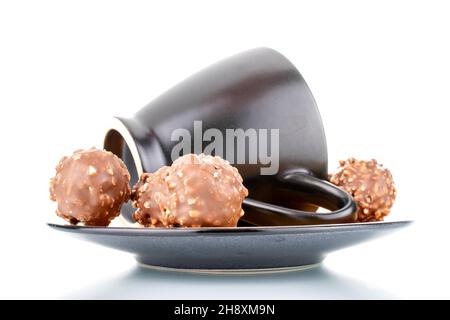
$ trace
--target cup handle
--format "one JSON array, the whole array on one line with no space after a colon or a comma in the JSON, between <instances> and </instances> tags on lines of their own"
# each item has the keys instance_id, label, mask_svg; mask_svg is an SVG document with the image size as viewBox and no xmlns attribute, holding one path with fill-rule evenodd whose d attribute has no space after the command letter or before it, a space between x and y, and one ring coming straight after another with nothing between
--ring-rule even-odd
<instances>
[{"instance_id":1,"label":"cup handle","mask_svg":"<svg viewBox=\"0 0 450 320\"><path fill-rule=\"evenodd\" d=\"M357 217L356 210L356 205L350 194L334 185L302 171L297 170L286 172L278 177L278 182L282 185L294 191L300 191L307 194L312 203L333 211L326 213L320 213L298 210L271 204L248 198L244 200L243 205L245 215L241 218L246 222L256 225L300 225L323 224L342 223L355 222Z\"/></svg>"}]
</instances>

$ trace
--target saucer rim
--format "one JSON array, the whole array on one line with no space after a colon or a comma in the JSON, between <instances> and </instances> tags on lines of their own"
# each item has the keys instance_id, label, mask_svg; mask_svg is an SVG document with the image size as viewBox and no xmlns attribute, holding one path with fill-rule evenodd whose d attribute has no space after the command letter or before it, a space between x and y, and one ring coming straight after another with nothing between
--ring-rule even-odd
<instances>
[{"instance_id":1,"label":"saucer rim","mask_svg":"<svg viewBox=\"0 0 450 320\"><path fill-rule=\"evenodd\" d=\"M309 232L344 231L351 231L364 230L382 227L405 227L414 223L414 220L398 220L396 221L386 221L370 222L352 223L330 224L307 225L285 226L256 226L234 227L207 227L173 228L159 228L117 227L86 226L52 223L45 223L51 228L56 230L79 233L119 235L125 234L130 235L186 235L200 234L204 235L208 234L212 235L217 234L234 234L238 235L244 233L265 232L274 233L288 233L292 232L297 233L300 231Z\"/></svg>"}]
</instances>

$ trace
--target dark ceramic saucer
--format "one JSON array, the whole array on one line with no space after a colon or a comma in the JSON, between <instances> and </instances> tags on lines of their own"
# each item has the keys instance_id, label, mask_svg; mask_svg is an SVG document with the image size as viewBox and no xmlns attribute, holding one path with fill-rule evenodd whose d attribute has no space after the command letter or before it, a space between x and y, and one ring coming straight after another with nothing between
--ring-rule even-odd
<instances>
[{"instance_id":1,"label":"dark ceramic saucer","mask_svg":"<svg viewBox=\"0 0 450 320\"><path fill-rule=\"evenodd\" d=\"M322 262L327 253L375 238L380 237L409 225L411 221L356 223L325 225L300 226L262 227L213 228L186 228L174 229L152 228L154 229L115 227L89 227L53 224L48 224L51 228L69 233L81 239L97 243L109 247L135 254L137 261L147 266L159 268L169 268L188 271L209 272L227 272L282 271L307 268Z\"/></svg>"}]
</instances>

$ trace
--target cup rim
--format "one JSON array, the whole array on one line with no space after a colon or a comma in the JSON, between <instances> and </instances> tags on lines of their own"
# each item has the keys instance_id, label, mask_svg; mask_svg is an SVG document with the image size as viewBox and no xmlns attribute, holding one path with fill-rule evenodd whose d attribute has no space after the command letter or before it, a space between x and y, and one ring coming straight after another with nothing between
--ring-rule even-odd
<instances>
[{"instance_id":1,"label":"cup rim","mask_svg":"<svg viewBox=\"0 0 450 320\"><path fill-rule=\"evenodd\" d=\"M114 131L121 136L125 143L128 147L131 153L132 158L137 172L137 176L140 177L144 172L142 163L136 143L127 127L121 119L117 117L113 117L110 121L110 124L105 134L103 145L105 149L112 152L116 155L123 160L121 153L117 153L112 151L107 148L108 143L107 141L110 134Z\"/></svg>"}]
</instances>

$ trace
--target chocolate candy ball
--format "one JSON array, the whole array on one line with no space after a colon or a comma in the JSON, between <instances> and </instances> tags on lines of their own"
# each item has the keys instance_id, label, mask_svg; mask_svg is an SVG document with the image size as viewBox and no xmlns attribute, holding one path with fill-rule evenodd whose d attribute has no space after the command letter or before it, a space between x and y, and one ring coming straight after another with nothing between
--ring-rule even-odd
<instances>
[{"instance_id":1,"label":"chocolate candy ball","mask_svg":"<svg viewBox=\"0 0 450 320\"><path fill-rule=\"evenodd\" d=\"M330 181L334 184L343 188L352 195L357 205L358 222L381 221L389 214L396 197L396 191L392 177L391 172L378 163L374 160L366 161L351 158L346 161L340 161L340 167L338 171L330 177Z\"/></svg>"},{"instance_id":2,"label":"chocolate candy ball","mask_svg":"<svg viewBox=\"0 0 450 320\"><path fill-rule=\"evenodd\" d=\"M133 190L133 206L138 209L134 214L135 220L146 227L231 227L236 226L238 221L243 214L242 203L248 192L242 183L242 178L236 168L232 167L228 161L216 156L190 154L179 158L169 167L163 167L154 173L144 173Z\"/></svg>"},{"instance_id":3,"label":"chocolate candy ball","mask_svg":"<svg viewBox=\"0 0 450 320\"><path fill-rule=\"evenodd\" d=\"M105 226L109 225L110 221L119 215L122 204L128 200L130 195L130 176L128 171L123 162L116 156L109 152L99 150L92 148L92 149L75 151L72 156L62 158L56 168L56 176L50 180L50 199L57 202L57 215L74 225L82 221L85 225L100 226Z\"/></svg>"}]
</instances>

